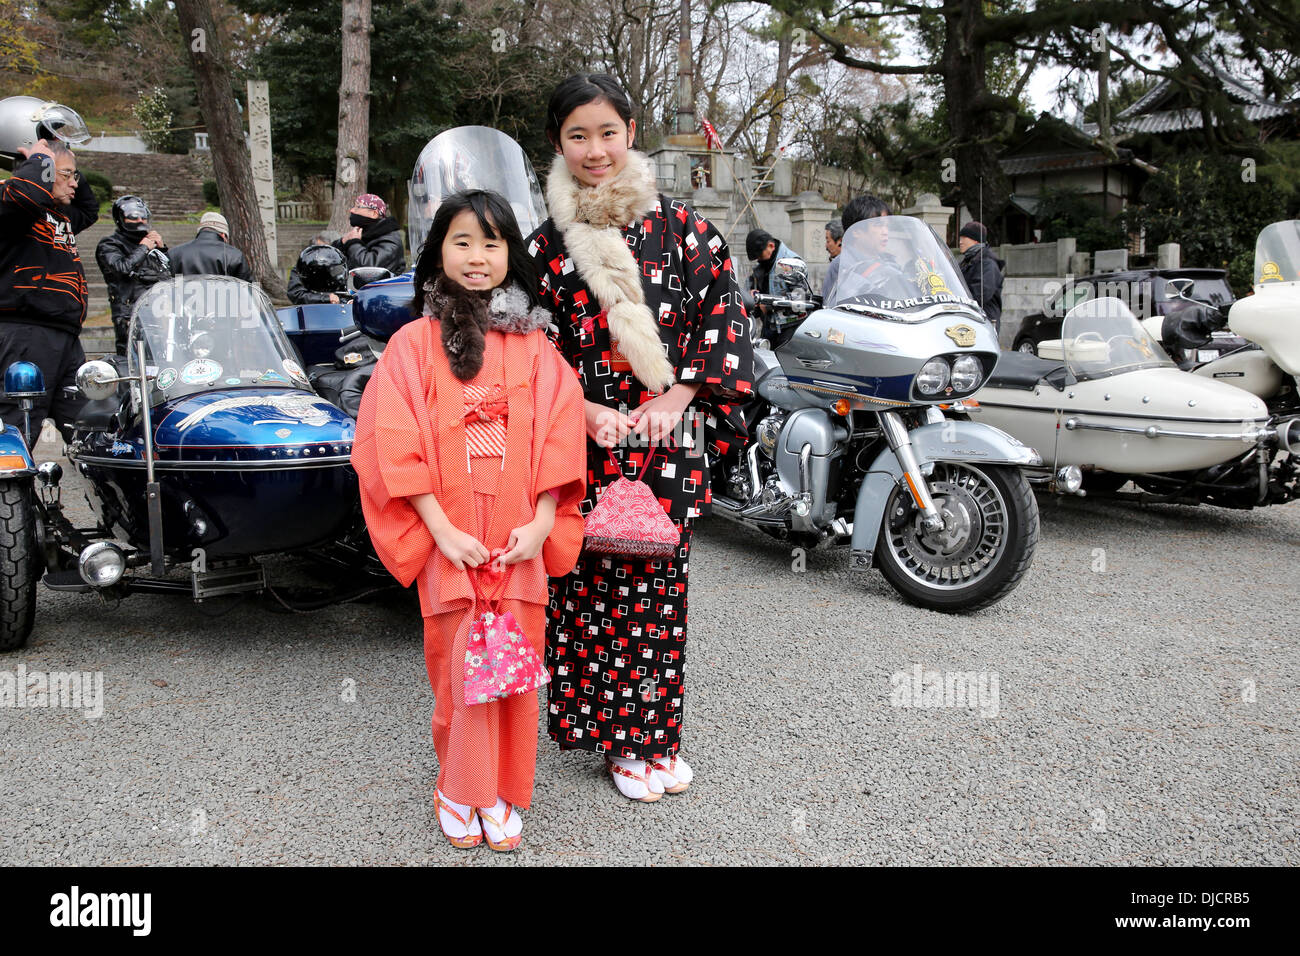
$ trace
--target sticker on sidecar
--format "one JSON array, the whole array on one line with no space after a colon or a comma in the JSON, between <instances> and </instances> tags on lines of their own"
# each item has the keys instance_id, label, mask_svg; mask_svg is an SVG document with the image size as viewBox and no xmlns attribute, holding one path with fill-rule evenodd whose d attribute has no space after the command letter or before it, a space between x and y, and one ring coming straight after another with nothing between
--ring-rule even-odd
<instances>
[{"instance_id":1,"label":"sticker on sidecar","mask_svg":"<svg viewBox=\"0 0 1300 956\"><path fill-rule=\"evenodd\" d=\"M309 425L319 427L331 422L335 407L323 399L313 396L294 394L239 396L220 399L204 405L179 421L176 425L177 431L183 431L212 415L237 408L266 408L276 417L259 419L252 424L276 423Z\"/></svg>"},{"instance_id":2,"label":"sticker on sidecar","mask_svg":"<svg viewBox=\"0 0 1300 956\"><path fill-rule=\"evenodd\" d=\"M210 359L195 359L183 366L180 372L180 380L186 385L205 385L216 381L222 373L222 365Z\"/></svg>"},{"instance_id":3,"label":"sticker on sidecar","mask_svg":"<svg viewBox=\"0 0 1300 956\"><path fill-rule=\"evenodd\" d=\"M287 374L294 380L304 384L308 383L308 379L302 368L293 360L287 359L282 362L282 366Z\"/></svg>"},{"instance_id":4,"label":"sticker on sidecar","mask_svg":"<svg viewBox=\"0 0 1300 956\"><path fill-rule=\"evenodd\" d=\"M177 371L173 368L164 368L158 374L156 380L156 387L160 390L167 390L173 386L177 378Z\"/></svg>"}]
</instances>

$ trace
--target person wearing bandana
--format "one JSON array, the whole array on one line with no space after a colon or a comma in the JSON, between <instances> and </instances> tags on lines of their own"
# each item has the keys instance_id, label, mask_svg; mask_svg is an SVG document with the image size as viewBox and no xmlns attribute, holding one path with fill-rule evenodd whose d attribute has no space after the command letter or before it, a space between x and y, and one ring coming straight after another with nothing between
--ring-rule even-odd
<instances>
[{"instance_id":1,"label":"person wearing bandana","mask_svg":"<svg viewBox=\"0 0 1300 956\"><path fill-rule=\"evenodd\" d=\"M406 268L400 227L396 219L389 215L386 203L376 195L367 193L358 196L349 212L350 228L333 244L343 252L349 269L364 267L384 267L397 276L404 273Z\"/></svg>"}]
</instances>

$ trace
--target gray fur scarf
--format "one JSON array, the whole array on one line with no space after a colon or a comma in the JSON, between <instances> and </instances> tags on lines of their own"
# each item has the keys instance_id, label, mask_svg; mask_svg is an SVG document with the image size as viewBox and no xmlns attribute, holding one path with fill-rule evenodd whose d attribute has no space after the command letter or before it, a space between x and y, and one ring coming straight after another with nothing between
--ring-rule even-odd
<instances>
[{"instance_id":1,"label":"gray fur scarf","mask_svg":"<svg viewBox=\"0 0 1300 956\"><path fill-rule=\"evenodd\" d=\"M538 329L546 329L551 320L551 314L539 306L530 309L526 293L513 280L491 290L479 291L466 289L444 275L440 275L435 282L425 284L425 304L427 313L439 319L442 345L454 375L462 381L472 380L483 366L486 330L495 329L504 333L525 334Z\"/></svg>"},{"instance_id":2,"label":"gray fur scarf","mask_svg":"<svg viewBox=\"0 0 1300 956\"><path fill-rule=\"evenodd\" d=\"M653 207L658 195L652 166L643 154L630 149L623 169L610 180L591 188L580 183L569 171L562 155L555 158L547 183L547 202L553 221L564 237L566 251L577 271L605 311L611 335L638 380L653 391L662 392L674 384L676 376L658 334L658 325L646 303L639 267L620 230L646 215Z\"/></svg>"}]
</instances>

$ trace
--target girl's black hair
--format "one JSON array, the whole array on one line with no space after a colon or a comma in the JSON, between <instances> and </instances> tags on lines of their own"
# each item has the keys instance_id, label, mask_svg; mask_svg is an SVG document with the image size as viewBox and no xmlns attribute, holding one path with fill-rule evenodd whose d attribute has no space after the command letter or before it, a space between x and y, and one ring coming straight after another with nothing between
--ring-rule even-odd
<instances>
[{"instance_id":1,"label":"girl's black hair","mask_svg":"<svg viewBox=\"0 0 1300 956\"><path fill-rule=\"evenodd\" d=\"M615 79L607 74L574 74L558 84L552 94L548 106L545 130L548 139L557 150L561 144L560 132L562 124L575 109L593 102L607 101L627 125L633 118L632 106L627 95Z\"/></svg>"},{"instance_id":2,"label":"girl's black hair","mask_svg":"<svg viewBox=\"0 0 1300 956\"><path fill-rule=\"evenodd\" d=\"M449 231L452 220L461 212L473 211L484 234L491 238L502 238L506 242L508 253L507 279L512 280L525 292L531 309L539 304L536 272L512 209L503 196L491 190L474 189L456 192L443 200L435 213L429 233L420 250L414 272L415 294L410 306L412 313L417 316L425 314L425 287L442 275L441 247Z\"/></svg>"}]
</instances>

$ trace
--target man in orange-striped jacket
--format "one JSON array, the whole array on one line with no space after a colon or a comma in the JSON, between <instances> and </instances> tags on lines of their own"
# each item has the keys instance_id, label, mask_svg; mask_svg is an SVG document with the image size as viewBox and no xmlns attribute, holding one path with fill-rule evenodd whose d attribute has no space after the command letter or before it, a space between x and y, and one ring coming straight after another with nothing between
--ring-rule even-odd
<instances>
[{"instance_id":1,"label":"man in orange-striped jacket","mask_svg":"<svg viewBox=\"0 0 1300 956\"><path fill-rule=\"evenodd\" d=\"M65 395L62 388L74 382L76 371L85 359L79 336L87 311L87 282L74 237L98 219L98 202L88 183L77 173L74 153L64 143L37 140L14 169L12 177L0 183L0 371L18 359L34 362L43 372L47 394L36 402L32 417L35 424L51 416L66 438L81 400ZM0 399L0 420L21 427L24 415L16 403Z\"/></svg>"}]
</instances>

